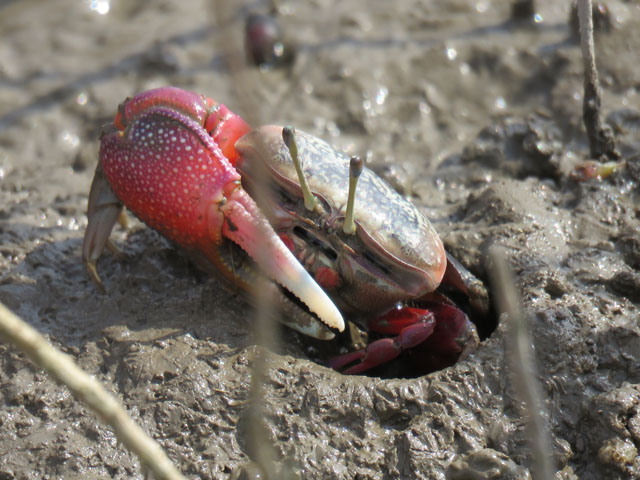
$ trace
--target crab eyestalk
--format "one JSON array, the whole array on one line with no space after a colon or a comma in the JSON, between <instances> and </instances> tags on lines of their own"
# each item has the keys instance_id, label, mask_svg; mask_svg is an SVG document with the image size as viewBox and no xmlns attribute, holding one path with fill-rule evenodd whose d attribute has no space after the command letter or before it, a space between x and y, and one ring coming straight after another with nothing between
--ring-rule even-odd
<instances>
[{"instance_id":1,"label":"crab eyestalk","mask_svg":"<svg viewBox=\"0 0 640 480\"><path fill-rule=\"evenodd\" d=\"M303 195L305 207L308 210L313 211L315 208L317 203L317 199L310 190L299 159L297 144L295 138L295 129L291 126L285 126L282 130L282 136L285 144L290 153L299 180Z\"/></svg>"},{"instance_id":2,"label":"crab eyestalk","mask_svg":"<svg viewBox=\"0 0 640 480\"><path fill-rule=\"evenodd\" d=\"M349 188L346 212L343 227L344 234L351 235L355 234L356 228L354 217L355 193L358 180L363 169L363 160L358 156L352 156L350 160L349 171Z\"/></svg>"}]
</instances>

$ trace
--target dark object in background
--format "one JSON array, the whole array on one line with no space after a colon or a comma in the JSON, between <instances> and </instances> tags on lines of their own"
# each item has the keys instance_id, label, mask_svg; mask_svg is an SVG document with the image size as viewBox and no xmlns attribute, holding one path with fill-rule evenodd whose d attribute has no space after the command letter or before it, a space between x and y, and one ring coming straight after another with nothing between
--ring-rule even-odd
<instances>
[{"instance_id":1,"label":"dark object in background","mask_svg":"<svg viewBox=\"0 0 640 480\"><path fill-rule=\"evenodd\" d=\"M535 4L534 0L514 0L511 6L511 19L515 21L522 22L529 22L533 21L535 13Z\"/></svg>"},{"instance_id":2,"label":"dark object in background","mask_svg":"<svg viewBox=\"0 0 640 480\"><path fill-rule=\"evenodd\" d=\"M292 62L294 57L293 50L285 41L282 31L275 17L268 15L253 13L247 16L245 27L245 47L249 61L255 65L261 67L271 67L275 68L287 65Z\"/></svg>"},{"instance_id":3,"label":"dark object in background","mask_svg":"<svg viewBox=\"0 0 640 480\"><path fill-rule=\"evenodd\" d=\"M141 58L141 67L155 73L174 73L180 70L179 60L169 44L165 42L156 42L153 46L144 53Z\"/></svg>"}]
</instances>

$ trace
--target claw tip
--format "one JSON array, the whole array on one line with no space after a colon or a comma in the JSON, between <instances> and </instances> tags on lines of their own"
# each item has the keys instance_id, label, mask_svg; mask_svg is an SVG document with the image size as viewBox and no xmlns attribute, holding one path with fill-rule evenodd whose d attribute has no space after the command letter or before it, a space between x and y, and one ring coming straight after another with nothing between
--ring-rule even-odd
<instances>
[{"instance_id":1,"label":"claw tip","mask_svg":"<svg viewBox=\"0 0 640 480\"><path fill-rule=\"evenodd\" d=\"M92 279L98 290L102 294L106 294L106 290L97 272L96 265L95 261L87 260L85 263L88 271Z\"/></svg>"}]
</instances>

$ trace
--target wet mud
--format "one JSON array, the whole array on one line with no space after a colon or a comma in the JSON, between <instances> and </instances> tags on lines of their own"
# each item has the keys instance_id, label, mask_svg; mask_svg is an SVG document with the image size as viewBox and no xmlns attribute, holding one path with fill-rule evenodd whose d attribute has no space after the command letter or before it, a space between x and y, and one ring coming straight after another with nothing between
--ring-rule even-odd
<instances>
[{"instance_id":1,"label":"wet mud","mask_svg":"<svg viewBox=\"0 0 640 480\"><path fill-rule=\"evenodd\" d=\"M27 0L0 4L0 299L105 384L190 478L232 478L250 459L251 429L246 417L255 349L252 334L253 311L243 298L197 270L182 252L136 221L128 233L118 229L114 236L127 258L105 254L97 265L109 294L99 295L80 260L87 196L96 161L101 126L113 119L118 103L139 91L168 84L207 94L256 123L290 123L366 160L367 164L408 197L433 221L448 250L476 275L487 282L487 250L494 243L505 247L530 320L557 476L564 479L640 478L640 216L639 212L640 82L640 10L635 2L609 1L610 24L596 35L596 55L602 82L604 111L628 167L607 179L576 182L570 172L589 155L582 120L582 65L579 48L572 39L568 2L539 1L534 15L513 16L510 2L473 1L435 2L337 1L281 2L280 25L296 53L283 68L245 71L242 82L225 66L228 47L238 48L248 10L266 11L265 4L230 5L217 20L210 5L196 1L143 4ZM411 380L343 376L310 360L304 339L285 329L264 388L265 419L279 465L301 478L346 479L529 478L533 465L520 402L514 392L505 355L506 330L503 318L474 354L450 368ZM144 469L91 414L11 347L0 344L0 479L79 478L144 478Z\"/></svg>"}]
</instances>

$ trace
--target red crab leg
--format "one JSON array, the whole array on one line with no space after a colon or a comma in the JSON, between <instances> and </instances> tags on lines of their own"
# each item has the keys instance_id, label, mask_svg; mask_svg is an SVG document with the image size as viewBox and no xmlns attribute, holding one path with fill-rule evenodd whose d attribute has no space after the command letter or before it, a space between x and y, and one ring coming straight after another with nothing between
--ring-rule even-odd
<instances>
[{"instance_id":1,"label":"red crab leg","mask_svg":"<svg viewBox=\"0 0 640 480\"><path fill-rule=\"evenodd\" d=\"M434 331L436 324L433 314L426 310L406 308L392 310L370 322L370 328L381 333L394 334L398 336L391 338L385 338L373 342L363 349L333 358L327 364L332 368L339 369L354 362L359 362L343 371L346 374L357 374L386 363L397 357L405 350L416 346L422 343L431 336Z\"/></svg>"},{"instance_id":2,"label":"red crab leg","mask_svg":"<svg viewBox=\"0 0 640 480\"><path fill-rule=\"evenodd\" d=\"M375 332L398 336L374 341L364 349L336 357L329 361L329 366L339 370L348 365L359 361L342 372L346 374L358 374L388 362L398 356L404 351L411 349L411 354L425 370L436 370L453 364L459 358L463 358L475 350L479 341L474 327L463 312L455 306L441 303L427 303L424 309L404 307L394 309L369 322L369 328Z\"/></svg>"}]
</instances>

